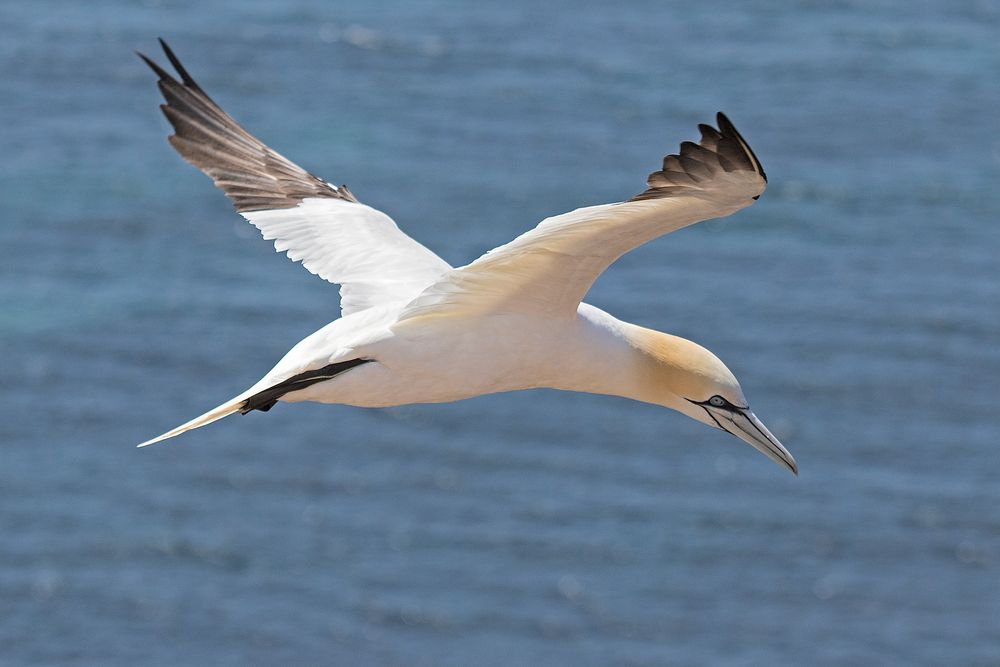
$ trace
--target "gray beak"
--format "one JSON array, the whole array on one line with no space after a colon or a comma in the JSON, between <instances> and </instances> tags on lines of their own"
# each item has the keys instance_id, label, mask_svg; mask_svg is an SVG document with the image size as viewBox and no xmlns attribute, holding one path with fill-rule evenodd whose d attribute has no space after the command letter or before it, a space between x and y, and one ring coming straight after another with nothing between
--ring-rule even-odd
<instances>
[{"instance_id":1,"label":"gray beak","mask_svg":"<svg viewBox=\"0 0 1000 667\"><path fill-rule=\"evenodd\" d=\"M723 429L741 439L749 444L779 465L788 469L794 474L798 475L797 465L793 457L777 439L760 421L749 408L738 408L734 410L729 410L705 406Z\"/></svg>"}]
</instances>

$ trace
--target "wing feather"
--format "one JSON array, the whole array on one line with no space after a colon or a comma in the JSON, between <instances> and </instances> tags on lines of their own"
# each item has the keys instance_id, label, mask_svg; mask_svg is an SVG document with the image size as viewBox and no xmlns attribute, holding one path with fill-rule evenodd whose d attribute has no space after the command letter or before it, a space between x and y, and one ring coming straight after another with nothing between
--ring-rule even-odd
<instances>
[{"instance_id":1,"label":"wing feather","mask_svg":"<svg viewBox=\"0 0 1000 667\"><path fill-rule=\"evenodd\" d=\"M665 156L662 169L649 175L646 190L624 202L588 207L546 219L535 228L467 265L450 271L424 291L405 308L401 318L492 312L513 312L556 317L573 317L580 303L598 276L624 253L660 236L702 220L726 216L751 204L766 188L766 175L746 142L721 112L717 117L718 129L700 124L701 142L682 142L679 153Z\"/></svg>"},{"instance_id":2,"label":"wing feather","mask_svg":"<svg viewBox=\"0 0 1000 667\"><path fill-rule=\"evenodd\" d=\"M341 304L344 315L388 302L407 301L452 268L435 254L402 232L388 215L359 202L346 186L336 187L299 167L247 132L201 89L165 42L159 40L180 81L145 55L139 54L159 77L158 86L167 103L160 107L175 131L167 140L183 158L208 175L233 203L239 212L294 261L301 261L307 270L341 287Z\"/></svg>"}]
</instances>

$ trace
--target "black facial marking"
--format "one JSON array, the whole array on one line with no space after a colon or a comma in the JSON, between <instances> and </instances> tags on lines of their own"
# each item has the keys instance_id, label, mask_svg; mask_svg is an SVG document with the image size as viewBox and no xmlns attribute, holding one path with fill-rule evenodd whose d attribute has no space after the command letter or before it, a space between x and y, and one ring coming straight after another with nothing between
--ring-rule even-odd
<instances>
[{"instance_id":1,"label":"black facial marking","mask_svg":"<svg viewBox=\"0 0 1000 667\"><path fill-rule=\"evenodd\" d=\"M715 395L704 401L697 401L690 399L685 399L694 404L706 408L711 407L719 409L726 410L731 412L740 411L748 409L746 406L742 407L735 405L720 395Z\"/></svg>"},{"instance_id":2,"label":"black facial marking","mask_svg":"<svg viewBox=\"0 0 1000 667\"><path fill-rule=\"evenodd\" d=\"M727 431L728 433L728 429L725 429L712 412L703 406L702 406L705 411L709 416L713 420L720 430Z\"/></svg>"}]
</instances>

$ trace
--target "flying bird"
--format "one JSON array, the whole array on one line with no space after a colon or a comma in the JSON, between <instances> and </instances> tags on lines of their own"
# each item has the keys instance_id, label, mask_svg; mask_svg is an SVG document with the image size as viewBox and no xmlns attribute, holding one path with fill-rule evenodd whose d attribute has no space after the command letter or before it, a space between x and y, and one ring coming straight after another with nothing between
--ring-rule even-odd
<instances>
[{"instance_id":1,"label":"flying bird","mask_svg":"<svg viewBox=\"0 0 1000 667\"><path fill-rule=\"evenodd\" d=\"M766 189L766 174L751 148L724 114L717 113L717 128L702 123L698 143L686 141L648 177L646 190L622 202L586 207L545 219L532 230L456 269L400 230L388 215L359 201L345 185L336 186L313 175L251 136L202 90L163 40L159 41L176 75L138 53L159 77L158 86L167 103L160 106L174 130L168 141L183 158L211 177L248 221L281 251L324 280L340 285L342 316L299 342L256 384L210 411L138 446L153 444L236 413L268 410L278 402L310 401L368 407L455 401L485 394L543 387L618 396L667 407L742 439L780 465L797 474L794 458L752 412L736 377L713 353L689 340L628 323L581 301L599 275L623 254L655 238L703 220L727 216L753 203Z\"/></svg>"}]
</instances>

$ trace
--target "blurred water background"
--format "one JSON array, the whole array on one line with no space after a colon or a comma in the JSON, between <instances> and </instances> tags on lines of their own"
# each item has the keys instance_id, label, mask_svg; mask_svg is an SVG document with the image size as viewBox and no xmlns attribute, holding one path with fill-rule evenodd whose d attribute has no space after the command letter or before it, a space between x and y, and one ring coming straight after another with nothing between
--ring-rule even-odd
<instances>
[{"instance_id":1,"label":"blurred water background","mask_svg":"<svg viewBox=\"0 0 1000 667\"><path fill-rule=\"evenodd\" d=\"M820 1L467 3L452 1L10 2L0 4L0 194L4 251L0 267L0 660L3 664L738 665L785 664L1000 664L1000 346L1000 192L1000 7L993 1L887 2ZM731 218L685 230L627 255L600 280L587 299L623 319L692 338L718 353L740 377L756 411L797 456L803 473L797 480L740 442L663 409L612 398L541 391L387 410L298 405L232 418L150 450L133 447L251 385L291 345L338 314L336 290L271 250L206 179L169 149L154 78L132 51L156 55L159 34L167 38L198 80L235 117L277 150L394 216L405 230L458 265L557 212L634 195L665 154L724 109L755 147L772 183L757 205Z\"/></svg>"}]
</instances>

